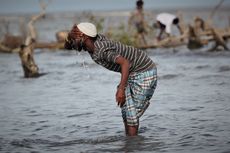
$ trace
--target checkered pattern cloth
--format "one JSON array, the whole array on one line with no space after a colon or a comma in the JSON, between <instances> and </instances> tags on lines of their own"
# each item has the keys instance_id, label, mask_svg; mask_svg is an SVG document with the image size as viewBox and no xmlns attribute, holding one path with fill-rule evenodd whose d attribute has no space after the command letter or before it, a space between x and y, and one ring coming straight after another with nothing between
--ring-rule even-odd
<instances>
[{"instance_id":1,"label":"checkered pattern cloth","mask_svg":"<svg viewBox=\"0 0 230 153\"><path fill-rule=\"evenodd\" d=\"M148 107L150 103L151 102L149 102L155 90L157 83L157 70L158 69L154 68L152 69L144 72L134 73L130 74L129 77L127 87L125 92L126 94L126 101L122 108L121 107L122 118L127 121L127 125L131 126L135 126L139 125L139 119L143 114Z\"/></svg>"}]
</instances>

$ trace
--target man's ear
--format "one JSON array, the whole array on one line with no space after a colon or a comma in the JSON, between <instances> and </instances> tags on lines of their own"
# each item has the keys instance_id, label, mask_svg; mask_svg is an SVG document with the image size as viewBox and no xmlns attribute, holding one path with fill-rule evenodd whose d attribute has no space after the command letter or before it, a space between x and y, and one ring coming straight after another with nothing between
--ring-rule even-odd
<instances>
[{"instance_id":1,"label":"man's ear","mask_svg":"<svg viewBox=\"0 0 230 153\"><path fill-rule=\"evenodd\" d=\"M81 33L82 37L85 39L86 39L90 36L88 36L83 33Z\"/></svg>"}]
</instances>

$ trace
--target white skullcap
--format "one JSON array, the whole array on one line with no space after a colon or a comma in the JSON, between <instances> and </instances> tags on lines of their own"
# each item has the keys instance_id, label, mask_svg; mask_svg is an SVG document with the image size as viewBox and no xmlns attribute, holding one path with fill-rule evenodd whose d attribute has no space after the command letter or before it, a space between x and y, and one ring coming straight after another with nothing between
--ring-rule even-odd
<instances>
[{"instance_id":1,"label":"white skullcap","mask_svg":"<svg viewBox=\"0 0 230 153\"><path fill-rule=\"evenodd\" d=\"M96 37L97 34L97 30L94 24L86 22L81 22L83 23L79 23L77 26L80 31L86 35L92 37Z\"/></svg>"}]
</instances>

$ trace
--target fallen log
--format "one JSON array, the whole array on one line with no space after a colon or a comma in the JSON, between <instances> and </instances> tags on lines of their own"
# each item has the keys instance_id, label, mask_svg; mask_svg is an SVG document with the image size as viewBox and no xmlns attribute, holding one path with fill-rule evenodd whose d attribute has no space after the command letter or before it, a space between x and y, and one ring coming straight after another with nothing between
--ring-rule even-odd
<instances>
[{"instance_id":1,"label":"fallen log","mask_svg":"<svg viewBox=\"0 0 230 153\"><path fill-rule=\"evenodd\" d=\"M35 48L44 49L64 49L64 42L39 42L35 43Z\"/></svg>"},{"instance_id":2,"label":"fallen log","mask_svg":"<svg viewBox=\"0 0 230 153\"><path fill-rule=\"evenodd\" d=\"M215 46L211 49L207 51L213 51L219 47L221 47L225 49L225 50L229 50L228 46L227 45L227 39L229 39L230 37L230 28L224 29L220 29L211 27L208 29L204 31L201 30L196 27L192 26L188 26L188 28L183 34L183 35L178 36L174 36L168 37L160 41L154 41L154 43L149 45L141 46L138 47L142 49L155 48L165 48L176 47L186 45L190 50L197 49L198 49L211 42L215 42Z\"/></svg>"},{"instance_id":3,"label":"fallen log","mask_svg":"<svg viewBox=\"0 0 230 153\"><path fill-rule=\"evenodd\" d=\"M19 36L9 35L11 34L6 34L3 39L1 43L1 45L12 49L17 48L18 48L22 45L20 44L23 44L23 39L24 41L23 37Z\"/></svg>"},{"instance_id":4,"label":"fallen log","mask_svg":"<svg viewBox=\"0 0 230 153\"><path fill-rule=\"evenodd\" d=\"M18 53L20 50L19 46L18 48L13 48L13 49L6 46L1 43L0 44L0 52L7 53Z\"/></svg>"},{"instance_id":5,"label":"fallen log","mask_svg":"<svg viewBox=\"0 0 230 153\"><path fill-rule=\"evenodd\" d=\"M180 46L186 45L187 44L186 40L185 42L183 37L169 37L167 38L166 38L160 41L155 41L155 43L153 44L142 46L137 47L141 49L156 48L170 48L170 47L174 48Z\"/></svg>"},{"instance_id":6,"label":"fallen log","mask_svg":"<svg viewBox=\"0 0 230 153\"><path fill-rule=\"evenodd\" d=\"M69 31L68 30L65 30L61 31L56 32L56 34L55 34L57 42L65 42L65 40L68 35Z\"/></svg>"},{"instance_id":7,"label":"fallen log","mask_svg":"<svg viewBox=\"0 0 230 153\"><path fill-rule=\"evenodd\" d=\"M35 42L34 45L34 49L51 49L49 50L58 49L64 49L64 42ZM19 47L15 48L11 48L4 45L5 44L0 43L0 52L7 53L17 53L19 52L21 48Z\"/></svg>"}]
</instances>

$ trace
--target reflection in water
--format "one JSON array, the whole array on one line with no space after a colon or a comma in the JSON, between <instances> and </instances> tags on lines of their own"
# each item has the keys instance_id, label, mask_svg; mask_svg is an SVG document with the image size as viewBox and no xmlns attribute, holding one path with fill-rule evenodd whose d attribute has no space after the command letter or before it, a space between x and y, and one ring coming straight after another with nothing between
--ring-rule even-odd
<instances>
[{"instance_id":1,"label":"reflection in water","mask_svg":"<svg viewBox=\"0 0 230 153\"><path fill-rule=\"evenodd\" d=\"M130 137L126 137L125 139L124 146L121 150L121 151L128 152L137 151L135 152L154 151L159 151L161 148L163 144L157 140L145 138L144 136L138 135L140 136Z\"/></svg>"}]
</instances>

